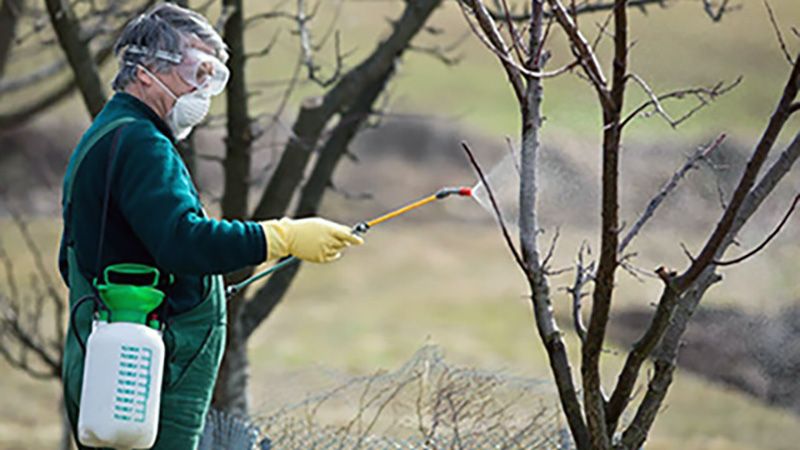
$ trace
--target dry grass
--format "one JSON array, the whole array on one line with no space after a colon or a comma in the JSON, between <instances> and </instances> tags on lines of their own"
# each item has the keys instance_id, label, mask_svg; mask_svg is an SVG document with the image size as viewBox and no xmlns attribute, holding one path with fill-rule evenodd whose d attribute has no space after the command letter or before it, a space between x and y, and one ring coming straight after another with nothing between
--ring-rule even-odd
<instances>
[{"instance_id":1,"label":"dry grass","mask_svg":"<svg viewBox=\"0 0 800 450\"><path fill-rule=\"evenodd\" d=\"M289 400L286 393L276 393L272 387L295 383L296 371L313 372L309 367L332 368L353 373L371 373L380 368L394 369L426 342L438 343L446 350L448 359L457 364L515 373L528 377L547 378L548 371L532 325L528 303L523 299L524 285L493 227L467 224L454 220L432 223L393 223L369 233L367 246L353 250L338 264L306 267L284 303L254 337L251 345L253 394L257 405L273 405L278 399ZM745 396L680 372L654 434L651 449L791 449L800 437L797 417L759 405ZM45 448L53 445L57 438L55 407L58 386L32 382L1 364L0 448ZM647 288L621 277L620 304L642 303L653 299ZM712 292L708 302L733 302L725 298L741 287L723 285ZM53 242L55 222L36 221L36 228L46 242ZM760 263L773 267L786 264L780 251L766 253ZM772 293L764 302L779 303L787 293L777 286L768 286ZM563 243L564 254L568 256L578 237L566 231ZM611 371L619 362L619 357L609 353L606 370ZM10 244L8 223L3 221L2 238L6 245ZM563 309L567 300L556 305Z\"/></svg>"},{"instance_id":2,"label":"dry grass","mask_svg":"<svg viewBox=\"0 0 800 450\"><path fill-rule=\"evenodd\" d=\"M271 386L285 384L287 372L316 365L360 374L397 366L428 340L443 346L452 362L490 369L499 368L532 377L548 377L547 367L532 324L523 282L494 228L486 224L464 223L449 205L430 214L450 218L439 222L416 221L387 225L370 233L366 247L355 249L337 264L305 268L285 301L251 341L252 381L255 402L276 396ZM635 151L624 156L639 170L651 163L659 169L674 167L685 142L698 142L719 131L730 131L746 146L756 140L788 72L760 1L742 1L744 8L719 24L711 24L702 16L698 2L682 1L664 12L653 7L648 18L633 12L634 67L658 91L745 75L744 82L736 91L701 113L679 135L655 119L642 120L629 131L636 141L678 142L671 160L645 160ZM648 449L791 449L800 439L797 417L764 407L743 396L680 371ZM511 94L494 59L471 38L459 50L465 57L458 67L444 67L426 55L410 54L392 86L394 110L459 118L466 127L494 135L517 134L518 122ZM800 298L796 274L800 256L794 248L796 225L749 264L724 271L726 281L712 290L706 301L762 311L779 307ZM0 449L52 448L58 437L56 406L58 386L29 381L0 362ZM588 87L573 77L546 83L546 141L570 139L565 160L582 174L596 171L598 114ZM675 240L684 239L690 247L704 236L703 220L684 220L698 211L677 203L661 218L668 223L691 223L681 228L669 227L649 233L637 242L638 264L649 270L659 264L681 267L686 261ZM385 31L384 17L395 15L401 6L395 2L347 2L341 21L344 49L356 49L349 62L357 61ZM291 72L297 48L287 32L272 56L249 65L250 82L285 78ZM643 284L620 274L618 306L645 305L654 300L661 286L651 280ZM325 214L351 223L395 203L404 193L385 203L351 204L332 197ZM593 232L565 228L556 257L557 265L568 265L582 239L597 239ZM434 24L445 29L448 40L457 38L465 29L452 1L434 16ZM58 226L55 220L41 219L32 224L54 268ZM779 20L786 28L800 20L800 1L772 0ZM22 249L7 221L0 218L0 242L16 256ZM83 107L75 98L39 124L75 117ZM752 243L769 225L769 212L767 218L745 233L744 243ZM399 174L394 185L407 186L413 197L425 188ZM248 37L255 46L262 44L272 31L272 24ZM256 111L269 109L271 94L253 101ZM318 91L303 86L291 102ZM618 356L608 355L607 371L619 363ZM23 273L31 264L20 257L18 270ZM556 304L563 314L567 303L564 296ZM798 41L788 32L789 43L797 49ZM633 92L631 105L644 97ZM587 18L587 30L599 18ZM767 209L781 210L778 200Z\"/></svg>"}]
</instances>

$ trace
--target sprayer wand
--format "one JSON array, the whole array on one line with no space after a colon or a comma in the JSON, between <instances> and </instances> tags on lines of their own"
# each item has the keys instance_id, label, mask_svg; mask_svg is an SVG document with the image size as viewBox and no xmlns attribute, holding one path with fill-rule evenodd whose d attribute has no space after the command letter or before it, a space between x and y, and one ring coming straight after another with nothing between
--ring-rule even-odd
<instances>
[{"instance_id":1,"label":"sprayer wand","mask_svg":"<svg viewBox=\"0 0 800 450\"><path fill-rule=\"evenodd\" d=\"M356 235L363 235L371 228L377 225L392 219L435 201L444 199L454 195L469 197L472 196L472 189L468 187L449 187L441 189L435 193L412 203L387 213L377 218L364 222L360 222L353 227L352 233ZM267 276L292 264L299 262L298 258L291 256L269 268L254 275L236 284L228 286L226 290L226 296L231 297L235 295L247 286Z\"/></svg>"}]
</instances>

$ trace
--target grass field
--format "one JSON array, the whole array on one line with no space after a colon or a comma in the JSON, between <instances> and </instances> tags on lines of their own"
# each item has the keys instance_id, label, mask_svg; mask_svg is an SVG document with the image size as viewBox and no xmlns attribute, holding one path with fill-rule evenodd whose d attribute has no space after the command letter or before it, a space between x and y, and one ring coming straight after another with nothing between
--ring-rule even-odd
<instances>
[{"instance_id":1,"label":"grass field","mask_svg":"<svg viewBox=\"0 0 800 450\"><path fill-rule=\"evenodd\" d=\"M451 220L388 225L372 232L365 247L351 250L343 260L331 265L305 267L286 300L251 340L252 388L254 405L273 405L288 394L271 391L274 380L299 371L309 374L326 369L361 374L398 367L426 342L441 345L451 363L546 380L548 369L531 320L522 279L505 250L494 227ZM679 373L648 449L791 449L800 437L800 420L793 415L759 405L748 397L685 373ZM57 386L26 379L3 363L0 368L4 382L0 386L0 449L50 448L56 440L58 433L55 410ZM621 276L620 305L640 304L652 300L658 285L640 285ZM54 222L37 221L32 228L50 250L57 234ZM713 305L724 301L745 283L719 286L707 300ZM5 247L14 249L18 240L4 221L0 237ZM784 260L782 255L771 252L761 263L771 267L798 262ZM576 235L567 231L563 239L564 256L577 240ZM611 352L606 358L606 372L610 374L621 360ZM558 296L555 306L565 314L566 298ZM776 303L786 293L777 285L773 290ZM17 271L23 274L28 263L20 258ZM570 334L568 341L575 346L575 339Z\"/></svg>"}]
</instances>

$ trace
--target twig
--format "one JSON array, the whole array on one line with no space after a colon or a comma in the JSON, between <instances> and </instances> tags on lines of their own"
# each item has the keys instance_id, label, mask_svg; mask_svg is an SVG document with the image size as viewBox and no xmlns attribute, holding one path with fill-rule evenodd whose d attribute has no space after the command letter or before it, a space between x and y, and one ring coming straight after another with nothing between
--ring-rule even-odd
<instances>
[{"instance_id":1,"label":"twig","mask_svg":"<svg viewBox=\"0 0 800 450\"><path fill-rule=\"evenodd\" d=\"M12 262L8 254L5 250L0 242L0 261L2 263L6 277L6 281L12 298L19 298L19 290L16 283L16 278L14 274L14 267Z\"/></svg>"},{"instance_id":2,"label":"twig","mask_svg":"<svg viewBox=\"0 0 800 450\"><path fill-rule=\"evenodd\" d=\"M469 0L462 2L457 2L462 15L472 31L487 48L494 53L501 61L518 101L523 101L525 93L524 84L520 72L522 68L520 65L515 63L509 55L508 47L503 39L494 22L491 18L482 2L477 0ZM479 30L470 18L466 8L471 10L476 19L481 30Z\"/></svg>"},{"instance_id":3,"label":"twig","mask_svg":"<svg viewBox=\"0 0 800 450\"><path fill-rule=\"evenodd\" d=\"M674 173L670 179L651 200L643 212L622 240L618 248L618 253L622 254L630 243L637 235L667 197L675 190L679 183L691 169L693 169L699 161L707 159L713 151L719 147L726 137L726 134L721 134L708 146L699 148L689 157L681 168Z\"/></svg>"},{"instance_id":4,"label":"twig","mask_svg":"<svg viewBox=\"0 0 800 450\"><path fill-rule=\"evenodd\" d=\"M592 48L584 36L578 29L576 24L563 5L559 0L548 0L554 15L565 32L568 36L578 57L580 64L583 68L599 96L603 107L605 108L613 104L607 81L604 75L600 64Z\"/></svg>"},{"instance_id":5,"label":"twig","mask_svg":"<svg viewBox=\"0 0 800 450\"><path fill-rule=\"evenodd\" d=\"M789 52L781 31L776 19L773 11L768 1L764 0L764 4L767 10L770 21L774 30L782 52L784 56L790 65L793 65L794 61Z\"/></svg>"},{"instance_id":6,"label":"twig","mask_svg":"<svg viewBox=\"0 0 800 450\"><path fill-rule=\"evenodd\" d=\"M10 92L24 89L57 75L67 66L67 61L62 59L61 59L34 72L23 76L11 79L0 79L0 95Z\"/></svg>"},{"instance_id":7,"label":"twig","mask_svg":"<svg viewBox=\"0 0 800 450\"><path fill-rule=\"evenodd\" d=\"M723 0L717 11L714 11L714 6L711 0L703 0L704 10L709 17L715 22L719 22L722 18L724 14L732 9L728 7L729 0Z\"/></svg>"},{"instance_id":8,"label":"twig","mask_svg":"<svg viewBox=\"0 0 800 450\"><path fill-rule=\"evenodd\" d=\"M541 266L545 272L549 272L548 267L551 260L554 254L555 249L560 235L560 229L561 228L557 227L553 238L551 241L549 248L542 262Z\"/></svg>"},{"instance_id":9,"label":"twig","mask_svg":"<svg viewBox=\"0 0 800 450\"><path fill-rule=\"evenodd\" d=\"M613 17L613 11L607 14L605 19L602 24L598 24L598 34L593 43L592 48L596 50L601 41L603 36L606 35L606 31Z\"/></svg>"},{"instance_id":10,"label":"twig","mask_svg":"<svg viewBox=\"0 0 800 450\"><path fill-rule=\"evenodd\" d=\"M741 262L753 256L763 249L778 235L793 213L800 199L800 193L794 199L788 211L778 225L762 243L749 252L739 257L726 261L714 261L713 264L720 266L730 266Z\"/></svg>"},{"instance_id":11,"label":"twig","mask_svg":"<svg viewBox=\"0 0 800 450\"><path fill-rule=\"evenodd\" d=\"M730 203L717 224L698 255L696 261L679 277L678 285L681 290L687 289L716 258L716 254L726 239L733 226L737 214L749 192L755 184L760 170L770 153L780 132L790 117L789 107L793 104L798 93L798 82L800 78L800 58L795 63L775 111L771 117L766 129L749 159L741 178L733 193Z\"/></svg>"},{"instance_id":12,"label":"twig","mask_svg":"<svg viewBox=\"0 0 800 450\"><path fill-rule=\"evenodd\" d=\"M527 276L528 271L527 267L523 260L512 239L495 197L492 189L481 168L469 146L466 142L462 141L461 144L471 164L477 173L481 182L485 187L493 209L500 226L504 238L509 249L512 253L517 264Z\"/></svg>"},{"instance_id":13,"label":"twig","mask_svg":"<svg viewBox=\"0 0 800 450\"><path fill-rule=\"evenodd\" d=\"M506 16L506 21L512 41L512 46L517 56L519 62L523 65L525 60L520 49L515 26L511 19L508 5L506 0L501 0L505 16Z\"/></svg>"},{"instance_id":14,"label":"twig","mask_svg":"<svg viewBox=\"0 0 800 450\"><path fill-rule=\"evenodd\" d=\"M687 120L700 110L708 105L712 101L721 96L729 92L740 84L743 78L740 76L726 86L722 81L709 88L705 87L682 89L670 92L651 99L636 108L623 119L620 126L624 128L627 124L646 109L668 99L682 99L688 96L693 96L698 100L698 104L686 113L677 119L668 121L673 128L675 128Z\"/></svg>"},{"instance_id":15,"label":"twig","mask_svg":"<svg viewBox=\"0 0 800 450\"><path fill-rule=\"evenodd\" d=\"M611 10L614 8L614 1L600 2L589 2L587 1L578 6L570 8L570 15L575 16L597 12ZM665 7L670 0L628 0L628 7L635 7L645 11L647 6L656 5ZM530 17L530 13L526 12L521 14L512 14L508 17L515 22L529 21ZM491 17L496 20L505 20L507 15L496 11L490 10ZM546 11L543 17L548 19L554 16L551 12Z\"/></svg>"},{"instance_id":16,"label":"twig","mask_svg":"<svg viewBox=\"0 0 800 450\"><path fill-rule=\"evenodd\" d=\"M659 99L652 90L642 78L634 73L628 75L628 79L633 79L642 89L650 98L650 104L655 108L656 112L660 115L669 123L671 127L675 128L677 126L675 122L664 109Z\"/></svg>"},{"instance_id":17,"label":"twig","mask_svg":"<svg viewBox=\"0 0 800 450\"><path fill-rule=\"evenodd\" d=\"M244 54L245 59L250 59L254 58L261 57L268 55L274 47L277 41L278 37L280 33L280 28L273 33L271 38L265 46L261 49L257 51Z\"/></svg>"},{"instance_id":18,"label":"twig","mask_svg":"<svg viewBox=\"0 0 800 450\"><path fill-rule=\"evenodd\" d=\"M468 16L464 5L459 2L465 18L474 33L484 45L488 49L499 58L507 73L517 96L521 102L524 98L524 90L520 76L523 75L533 78L543 79L556 77L572 69L578 65L579 61L571 62L560 68L552 71L533 71L521 65L510 57L508 46L502 38L494 23L490 21L488 16L479 15L479 11L473 11L480 26L483 31L478 30ZM481 2L477 3L482 6Z\"/></svg>"},{"instance_id":19,"label":"twig","mask_svg":"<svg viewBox=\"0 0 800 450\"><path fill-rule=\"evenodd\" d=\"M414 51L432 56L447 66L452 66L456 65L460 62L463 57L462 55L452 56L448 56L444 49L438 46L430 47L426 47L411 45L408 48L409 51Z\"/></svg>"},{"instance_id":20,"label":"twig","mask_svg":"<svg viewBox=\"0 0 800 450\"><path fill-rule=\"evenodd\" d=\"M517 176L521 176L521 172L519 163L517 155L515 153L514 145L510 137L506 135L505 140L506 138L507 147L509 154L506 156L512 159L512 164L517 174Z\"/></svg>"},{"instance_id":21,"label":"twig","mask_svg":"<svg viewBox=\"0 0 800 450\"><path fill-rule=\"evenodd\" d=\"M591 255L591 250L587 242L583 241L579 250L575 267L575 277L572 286L565 288L572 298L572 307L573 325L578 336L582 343L585 343L587 334L581 313L582 301L588 294L583 292L583 288L593 277L595 266L595 260L586 265L584 261L584 255Z\"/></svg>"}]
</instances>

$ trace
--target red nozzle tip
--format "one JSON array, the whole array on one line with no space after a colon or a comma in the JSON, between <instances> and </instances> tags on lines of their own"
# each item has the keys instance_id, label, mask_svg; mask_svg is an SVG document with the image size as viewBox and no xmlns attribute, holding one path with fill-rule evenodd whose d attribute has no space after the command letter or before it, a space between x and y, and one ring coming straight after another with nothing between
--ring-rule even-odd
<instances>
[{"instance_id":1,"label":"red nozzle tip","mask_svg":"<svg viewBox=\"0 0 800 450\"><path fill-rule=\"evenodd\" d=\"M459 189L458 194L461 196L472 196L472 189L468 187L463 187Z\"/></svg>"}]
</instances>

